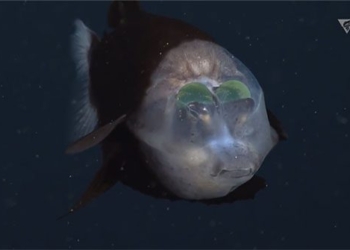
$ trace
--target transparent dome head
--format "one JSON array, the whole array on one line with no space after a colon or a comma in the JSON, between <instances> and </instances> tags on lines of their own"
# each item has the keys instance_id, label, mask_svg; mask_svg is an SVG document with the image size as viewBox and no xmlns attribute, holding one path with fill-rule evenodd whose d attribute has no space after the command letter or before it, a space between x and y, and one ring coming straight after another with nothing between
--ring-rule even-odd
<instances>
[{"instance_id":1,"label":"transparent dome head","mask_svg":"<svg viewBox=\"0 0 350 250\"><path fill-rule=\"evenodd\" d=\"M276 132L270 127L265 106L263 92L257 80L245 65L223 48L213 43L197 40L190 42L184 43L169 51L152 76L151 84L138 111L134 113L129 121L128 125L141 142L144 153L151 168L163 184L171 191L182 198L195 199L209 199L223 196L249 180L260 167L265 157L277 142Z\"/></svg>"}]
</instances>

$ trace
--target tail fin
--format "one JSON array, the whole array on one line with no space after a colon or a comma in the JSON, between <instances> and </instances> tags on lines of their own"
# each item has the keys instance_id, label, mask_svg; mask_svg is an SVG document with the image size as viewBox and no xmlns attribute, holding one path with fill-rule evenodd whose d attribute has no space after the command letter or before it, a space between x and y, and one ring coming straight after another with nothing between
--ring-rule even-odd
<instances>
[{"instance_id":1,"label":"tail fin","mask_svg":"<svg viewBox=\"0 0 350 250\"><path fill-rule=\"evenodd\" d=\"M74 128L72 138L69 138L74 140L80 137L85 135L90 132L95 128L97 121L97 117L95 109L91 101L89 90L90 81L89 77L90 59L91 51L94 45L100 41L96 34L92 31L80 20L76 20L74 24L75 24L75 31L72 37L72 53L74 61L75 62L78 76L78 87L75 91L77 92L78 96L72 103L73 103Z\"/></svg>"},{"instance_id":2,"label":"tail fin","mask_svg":"<svg viewBox=\"0 0 350 250\"><path fill-rule=\"evenodd\" d=\"M116 1L113 1L109 9L108 18L108 24L111 28L115 28L121 24L125 23L125 22L130 15L131 14L140 11L139 1L120 1L114 0Z\"/></svg>"}]
</instances>

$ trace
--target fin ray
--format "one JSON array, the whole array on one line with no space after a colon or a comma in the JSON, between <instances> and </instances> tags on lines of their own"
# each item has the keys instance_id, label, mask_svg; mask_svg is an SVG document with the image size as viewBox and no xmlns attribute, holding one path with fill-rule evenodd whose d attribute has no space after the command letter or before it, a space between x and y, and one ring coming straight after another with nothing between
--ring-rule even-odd
<instances>
[{"instance_id":1,"label":"fin ray","mask_svg":"<svg viewBox=\"0 0 350 250\"><path fill-rule=\"evenodd\" d=\"M125 119L126 115L123 115L117 119L116 120L101 127L93 131L81 138L69 145L65 152L68 154L73 154L81 152L86 150L98 144L104 140L115 128L118 124L122 123Z\"/></svg>"},{"instance_id":2,"label":"fin ray","mask_svg":"<svg viewBox=\"0 0 350 250\"><path fill-rule=\"evenodd\" d=\"M71 38L71 51L73 59L76 65L77 75L77 87L74 91L79 93L79 97L72 101L73 119L73 129L71 137L75 139L91 132L97 126L97 113L91 101L89 90L90 81L89 76L90 55L92 47L99 42L98 36L86 26L81 20L78 19L74 22L75 30Z\"/></svg>"}]
</instances>

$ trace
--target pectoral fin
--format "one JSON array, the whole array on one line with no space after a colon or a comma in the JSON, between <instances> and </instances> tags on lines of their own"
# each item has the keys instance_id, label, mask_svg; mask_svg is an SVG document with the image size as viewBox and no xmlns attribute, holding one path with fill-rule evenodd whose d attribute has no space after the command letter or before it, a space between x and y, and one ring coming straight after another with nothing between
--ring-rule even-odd
<instances>
[{"instance_id":1,"label":"pectoral fin","mask_svg":"<svg viewBox=\"0 0 350 250\"><path fill-rule=\"evenodd\" d=\"M69 154L73 154L81 152L86 150L98 144L104 140L116 127L116 126L124 121L126 117L126 115L122 115L122 116L118 118L118 119L99 128L95 130L74 142L66 149L66 153Z\"/></svg>"},{"instance_id":2,"label":"pectoral fin","mask_svg":"<svg viewBox=\"0 0 350 250\"><path fill-rule=\"evenodd\" d=\"M289 137L288 136L286 132L283 128L281 123L275 115L268 109L267 108L267 113L270 125L276 132L279 138L279 140L285 140Z\"/></svg>"}]
</instances>

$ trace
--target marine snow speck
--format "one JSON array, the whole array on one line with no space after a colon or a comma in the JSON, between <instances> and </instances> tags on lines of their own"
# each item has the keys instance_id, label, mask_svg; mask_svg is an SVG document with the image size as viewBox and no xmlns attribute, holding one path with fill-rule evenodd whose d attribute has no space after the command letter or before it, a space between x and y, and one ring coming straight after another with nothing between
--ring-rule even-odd
<instances>
[{"instance_id":1,"label":"marine snow speck","mask_svg":"<svg viewBox=\"0 0 350 250\"><path fill-rule=\"evenodd\" d=\"M264 159L278 141L286 139L286 135L276 117L266 109L263 92L258 82L248 68L229 52L219 45L209 36L196 28L181 21L143 12L137 2L117 2L111 4L108 17L108 24L112 31L106 32L101 39L80 20L75 21L76 30L73 39L73 51L79 75L83 81L83 85L77 118L75 133L83 136L68 147L67 153L78 153L100 144L102 151L102 165L90 185L81 198L70 211L73 212L113 186L118 181L148 195L173 200L183 199L208 203L232 202L236 200L252 198L256 192L265 186L264 179L254 176Z\"/></svg>"}]
</instances>

